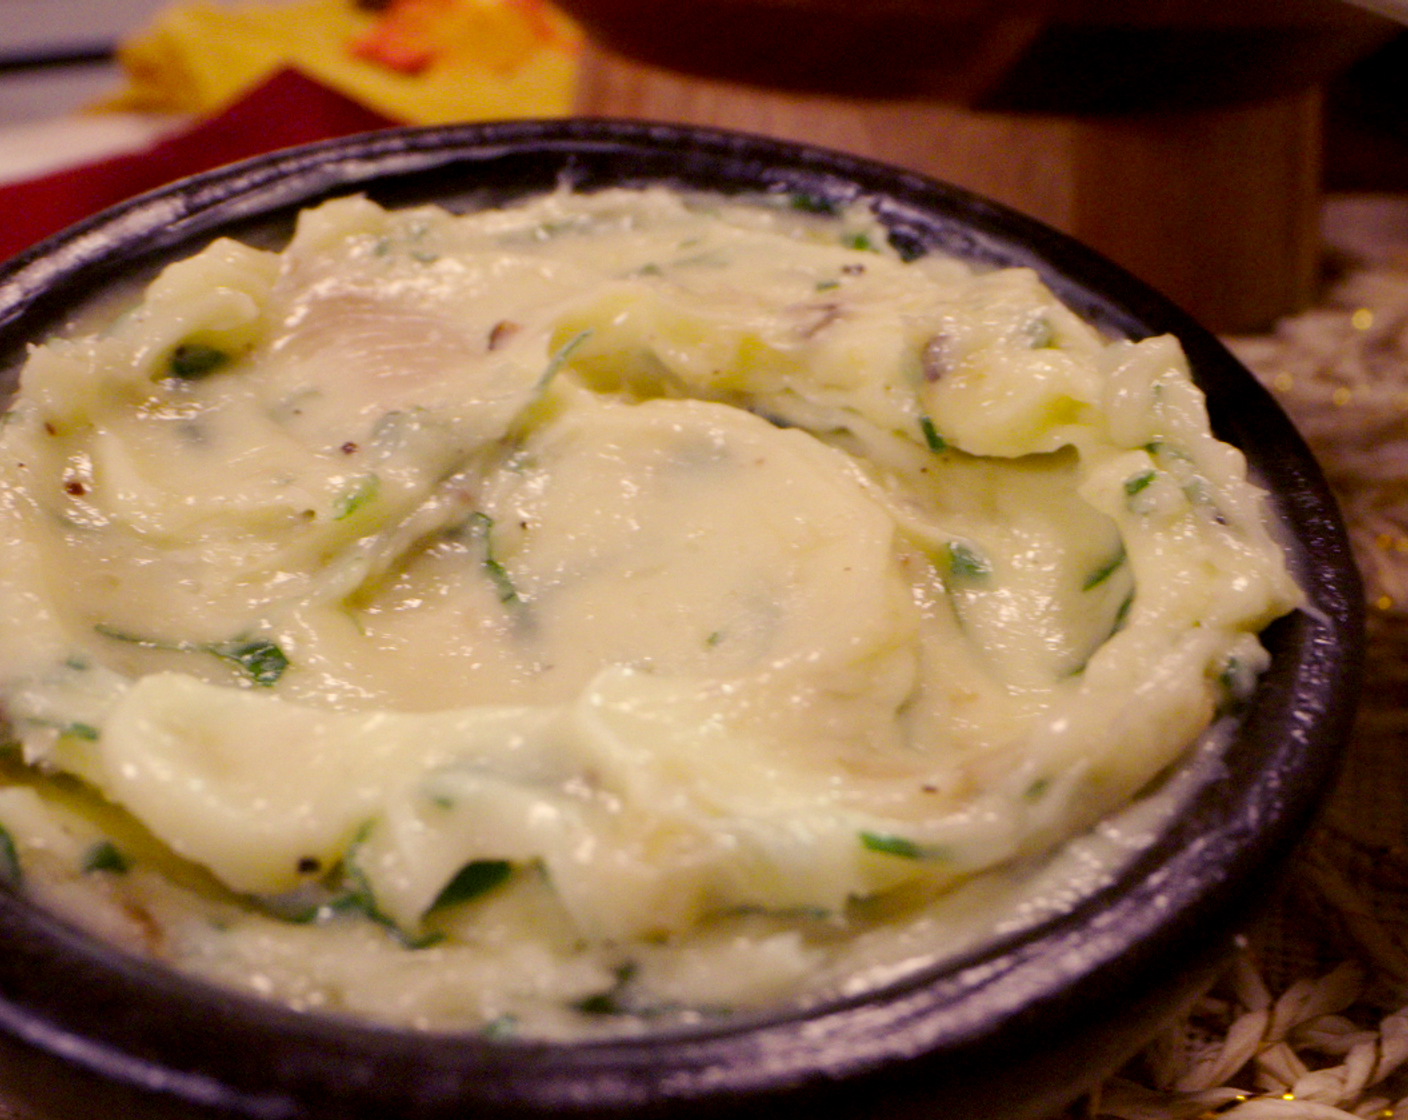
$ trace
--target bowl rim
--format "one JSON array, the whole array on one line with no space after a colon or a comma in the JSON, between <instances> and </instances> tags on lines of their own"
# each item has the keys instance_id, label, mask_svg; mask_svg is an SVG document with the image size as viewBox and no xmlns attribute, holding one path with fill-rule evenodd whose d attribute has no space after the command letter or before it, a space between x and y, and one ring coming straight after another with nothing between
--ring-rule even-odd
<instances>
[{"instance_id":1,"label":"bowl rim","mask_svg":"<svg viewBox=\"0 0 1408 1120\"><path fill-rule=\"evenodd\" d=\"M16 354L37 323L56 322L66 305L117 276L221 233L344 193L396 199L459 182L469 198L495 175L534 174L526 188L493 186L489 201L571 182L582 187L651 182L724 190L804 192L836 202L868 199L903 250L932 244L976 262L1034 267L1062 301L1105 331L1137 338L1164 332L1176 334L1207 397L1215 432L1247 451L1272 491L1310 607L1272 626L1276 657L1245 717L1226 764L1246 783L1214 782L1194 795L1200 827L1182 821L1076 910L872 992L678 1031L559 1044L458 1033L425 1034L337 1017L297 1013L127 955L0 890L0 974L0 1035L25 1049L135 1091L222 1116L320 1115L319 1094L347 1115L395 1084L401 1116L539 1115L548 1108L583 1115L766 1102L796 1091L862 1087L900 1067L932 1083L956 1062L981 1061L1014 1042L1036 1049L1063 1015L1092 1001L1110 1013L1109 988L1138 993L1174 961L1192 968L1231 917L1243 914L1265 871L1284 859L1330 784L1352 717L1363 644L1362 595L1344 527L1311 453L1271 396L1212 336L1152 289L1071 238L992 201L915 173L815 147L713 129L651 122L580 119L394 128L280 151L201 174L124 202L39 243L0 267L0 350ZM263 1071L227 1051L230 1032L262 1041L272 1058ZM85 985L54 983L60 975L80 975Z\"/></svg>"}]
</instances>

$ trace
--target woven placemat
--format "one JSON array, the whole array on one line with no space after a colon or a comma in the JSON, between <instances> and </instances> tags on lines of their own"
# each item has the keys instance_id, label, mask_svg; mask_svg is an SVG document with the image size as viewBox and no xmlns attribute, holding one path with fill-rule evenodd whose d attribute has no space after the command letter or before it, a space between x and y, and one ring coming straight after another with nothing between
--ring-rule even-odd
<instances>
[{"instance_id":1,"label":"woven placemat","mask_svg":"<svg viewBox=\"0 0 1408 1120\"><path fill-rule=\"evenodd\" d=\"M1310 443L1339 499L1365 581L1369 620L1364 693L1342 776L1292 865L1286 887L1245 936L1238 960L1195 1007L1114 1078L1071 1110L1070 1117L1145 1120L1216 1117L1228 1120L1336 1120L1408 1117L1408 202L1346 199L1326 211L1331 254L1326 293L1318 307L1282 322L1270 336L1229 340L1230 345L1274 393Z\"/></svg>"}]
</instances>

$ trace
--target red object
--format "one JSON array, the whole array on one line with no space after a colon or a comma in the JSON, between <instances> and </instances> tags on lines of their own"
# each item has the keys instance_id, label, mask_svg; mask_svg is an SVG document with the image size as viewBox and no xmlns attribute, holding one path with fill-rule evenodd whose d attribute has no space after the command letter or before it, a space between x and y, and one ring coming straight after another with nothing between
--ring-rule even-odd
<instances>
[{"instance_id":1,"label":"red object","mask_svg":"<svg viewBox=\"0 0 1408 1120\"><path fill-rule=\"evenodd\" d=\"M276 73L221 112L140 151L99 160L27 180L0 185L0 259L8 258L38 241L110 205L200 171L289 146L388 127L398 123L291 69Z\"/></svg>"}]
</instances>

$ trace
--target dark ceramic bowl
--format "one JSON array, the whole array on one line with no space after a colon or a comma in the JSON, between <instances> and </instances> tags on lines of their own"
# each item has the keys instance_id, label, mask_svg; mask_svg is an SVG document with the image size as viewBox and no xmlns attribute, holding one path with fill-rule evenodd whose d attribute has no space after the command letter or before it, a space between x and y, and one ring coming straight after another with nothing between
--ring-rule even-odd
<instances>
[{"instance_id":1,"label":"dark ceramic bowl","mask_svg":"<svg viewBox=\"0 0 1408 1120\"><path fill-rule=\"evenodd\" d=\"M250 1118L561 1118L816 1115L854 1117L1034 1118L1050 1114L1133 1052L1207 979L1310 819L1348 732L1361 647L1360 588L1341 524L1319 472L1298 435L1259 384L1210 336L1154 292L1066 237L989 202L924 178L836 154L718 132L652 125L574 121L391 131L292 150L197 177L117 207L34 248L0 271L0 363L17 364L26 342L41 338L107 287L144 280L163 262L225 233L273 246L288 236L296 209L336 194L361 191L386 204L482 205L571 181L582 188L658 182L724 191L797 190L836 201L870 198L904 250L939 249L984 264L1034 266L1064 301L1108 333L1134 337L1171 331L1182 340L1220 436L1241 447L1272 494L1312 608L1278 621L1265 636L1274 658L1220 762L1226 777L1199 787L1185 811L1108 886L1065 914L871 994L634 1040L552 1044L400 1030L291 1011L210 986L97 942L8 892L0 891L0 1093L46 1116Z\"/></svg>"}]
</instances>

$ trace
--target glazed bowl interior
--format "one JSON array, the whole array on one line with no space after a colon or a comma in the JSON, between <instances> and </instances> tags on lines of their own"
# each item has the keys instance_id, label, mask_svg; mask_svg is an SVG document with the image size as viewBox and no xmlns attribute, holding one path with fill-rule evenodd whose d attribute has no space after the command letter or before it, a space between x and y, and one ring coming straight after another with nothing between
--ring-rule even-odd
<instances>
[{"instance_id":1,"label":"glazed bowl interior","mask_svg":"<svg viewBox=\"0 0 1408 1120\"><path fill-rule=\"evenodd\" d=\"M284 152L198 177L120 206L32 249L0 271L0 362L14 375L26 348L113 287L134 289L167 262L225 234L269 248L284 244L299 209L335 195L362 193L389 207L434 202L456 209L478 208L568 184L580 189L651 184L724 192L799 192L838 203L870 201L902 253L945 252L984 266L1031 266L1067 305L1109 335L1136 338L1171 332L1181 340L1219 437L1241 448L1271 500L1308 603L1264 634L1273 662L1215 761L1219 776L1195 789L1182 812L1106 886L1064 913L869 993L638 1038L572 1043L493 1040L470 1034L421 1033L292 1011L220 989L103 945L4 890L0 904L0 1073L13 1096L43 1115L345 1117L760 1115L781 1106L821 1108L827 1115L885 1115L942 1103L947 1116L1038 1117L1058 1107L1136 1048L1203 981L1311 817L1349 730L1361 644L1360 589L1336 508L1305 445L1268 395L1220 344L1157 294L1068 238L996 205L925 178L832 153L706 130L621 122L574 121L395 130Z\"/></svg>"}]
</instances>

